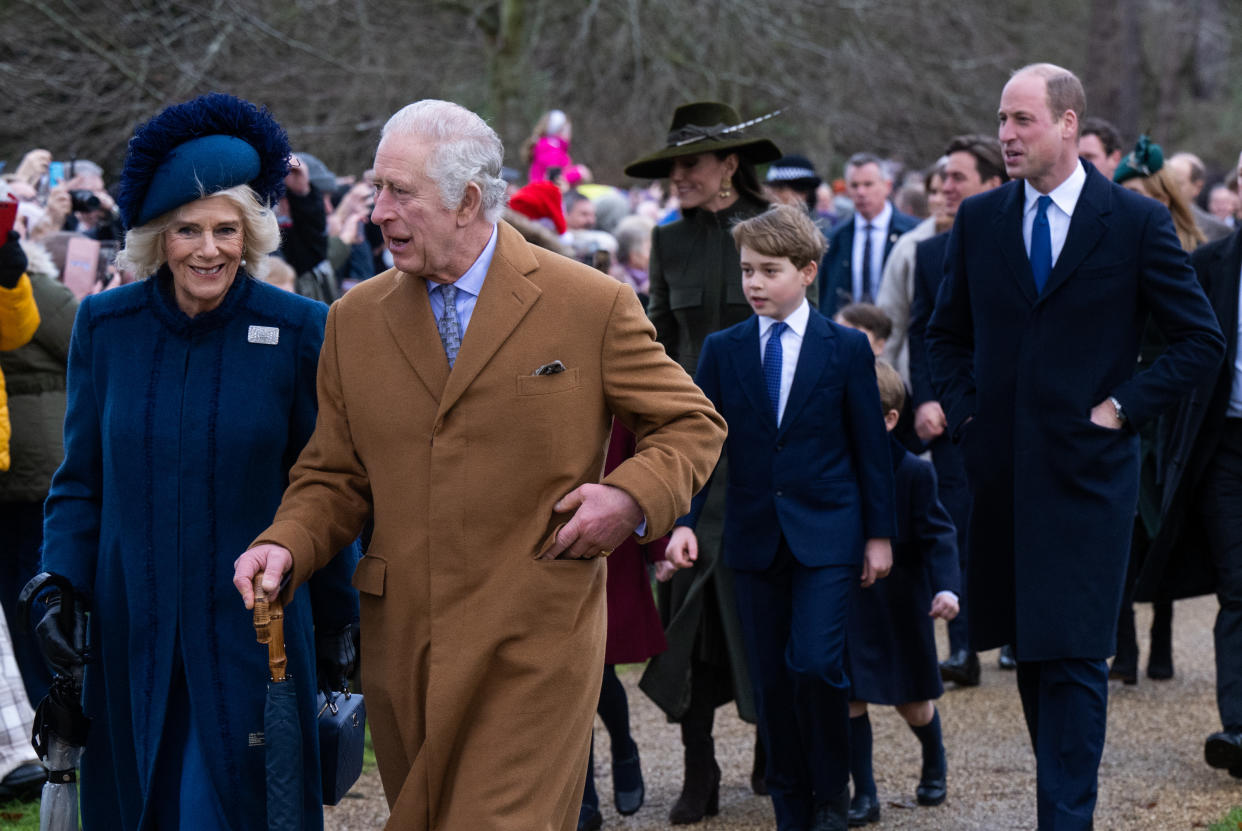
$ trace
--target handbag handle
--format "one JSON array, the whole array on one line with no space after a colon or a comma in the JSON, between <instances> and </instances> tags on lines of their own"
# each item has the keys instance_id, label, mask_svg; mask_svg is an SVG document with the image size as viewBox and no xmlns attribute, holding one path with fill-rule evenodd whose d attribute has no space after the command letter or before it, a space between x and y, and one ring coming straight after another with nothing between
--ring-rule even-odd
<instances>
[{"instance_id":1,"label":"handbag handle","mask_svg":"<svg viewBox=\"0 0 1242 831\"><path fill-rule=\"evenodd\" d=\"M255 579L254 625L258 642L268 646L269 677L272 682L279 683L286 681L287 658L283 630L283 608L278 595L269 598L260 585L261 573Z\"/></svg>"}]
</instances>

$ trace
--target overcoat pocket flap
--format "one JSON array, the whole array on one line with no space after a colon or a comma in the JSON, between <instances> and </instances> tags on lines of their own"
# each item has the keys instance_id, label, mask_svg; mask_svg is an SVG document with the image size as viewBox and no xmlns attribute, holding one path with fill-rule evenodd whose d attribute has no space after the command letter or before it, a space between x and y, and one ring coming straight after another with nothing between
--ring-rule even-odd
<instances>
[{"instance_id":1,"label":"overcoat pocket flap","mask_svg":"<svg viewBox=\"0 0 1242 831\"><path fill-rule=\"evenodd\" d=\"M552 394L577 389L580 385L580 374L577 366L552 375L517 375L517 394L523 396L531 396Z\"/></svg>"},{"instance_id":2,"label":"overcoat pocket flap","mask_svg":"<svg viewBox=\"0 0 1242 831\"><path fill-rule=\"evenodd\" d=\"M701 306L703 302L704 290L702 286L687 286L683 287L669 287L669 308L676 310Z\"/></svg>"},{"instance_id":3,"label":"overcoat pocket flap","mask_svg":"<svg viewBox=\"0 0 1242 831\"><path fill-rule=\"evenodd\" d=\"M381 558L368 554L360 559L356 567L351 583L359 592L375 596L383 596L384 592L386 571L386 562Z\"/></svg>"}]
</instances>

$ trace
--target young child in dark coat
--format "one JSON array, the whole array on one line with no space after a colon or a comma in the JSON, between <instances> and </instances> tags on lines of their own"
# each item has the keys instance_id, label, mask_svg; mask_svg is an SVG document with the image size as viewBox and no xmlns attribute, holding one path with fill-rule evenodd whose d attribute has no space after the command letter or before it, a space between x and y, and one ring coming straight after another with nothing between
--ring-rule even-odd
<instances>
[{"instance_id":1,"label":"young child in dark coat","mask_svg":"<svg viewBox=\"0 0 1242 831\"><path fill-rule=\"evenodd\" d=\"M880 810L872 768L872 735L867 703L895 706L922 744L922 772L916 795L919 805L939 805L946 798L946 766L939 716L933 701L942 694L933 626L934 618L950 620L958 613L959 576L955 530L949 515L938 499L935 473L931 464L909 453L893 436L905 395L904 383L895 369L879 360L875 367L882 409L888 431L896 488L897 534L893 544L893 567L887 578L857 592L851 604L847 632L847 662L851 683L851 774L855 785L848 823L855 827L878 821Z\"/></svg>"}]
</instances>

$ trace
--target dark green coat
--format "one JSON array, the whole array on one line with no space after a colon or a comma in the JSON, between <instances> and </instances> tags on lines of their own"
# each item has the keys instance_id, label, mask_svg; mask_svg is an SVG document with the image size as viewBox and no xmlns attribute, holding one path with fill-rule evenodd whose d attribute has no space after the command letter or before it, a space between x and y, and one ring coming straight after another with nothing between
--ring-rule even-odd
<instances>
[{"instance_id":1,"label":"dark green coat","mask_svg":"<svg viewBox=\"0 0 1242 831\"><path fill-rule=\"evenodd\" d=\"M667 651L651 659L640 684L644 692L673 719L681 718L689 705L692 667L712 666L712 695L718 705L735 698L740 716L755 722L755 710L737 614L732 574L720 558L725 489L718 480L696 526L700 556L695 567L678 572L669 583L659 586L657 599L669 646ZM742 292L739 258L730 233L731 225L764 211L764 205L742 199L719 213L698 209L686 210L681 220L654 229L650 263L650 297L647 312L665 349L693 377L703 342L709 334L739 323L753 313ZM714 476L727 479L723 460Z\"/></svg>"},{"instance_id":2,"label":"dark green coat","mask_svg":"<svg viewBox=\"0 0 1242 831\"><path fill-rule=\"evenodd\" d=\"M34 301L40 312L40 323L33 338L24 346L10 352L0 352L0 365L6 382L12 433L10 443L11 463L8 471L0 473L0 502L42 502L47 494L53 474L64 456L62 432L66 404L65 379L69 344L78 301L66 286L46 274L30 272Z\"/></svg>"}]
</instances>

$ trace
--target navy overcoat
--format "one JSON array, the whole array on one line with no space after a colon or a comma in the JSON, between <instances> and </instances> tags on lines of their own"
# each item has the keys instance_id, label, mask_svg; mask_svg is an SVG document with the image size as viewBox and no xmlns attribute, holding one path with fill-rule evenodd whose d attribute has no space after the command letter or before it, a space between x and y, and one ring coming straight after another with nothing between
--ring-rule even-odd
<instances>
[{"instance_id":1,"label":"navy overcoat","mask_svg":"<svg viewBox=\"0 0 1242 831\"><path fill-rule=\"evenodd\" d=\"M910 453L890 434L890 449L894 473L897 531L892 543L894 560L889 575L865 589L856 584L849 610L847 637L847 669L851 683L851 699L882 705L896 705L939 698L943 691L937 659L933 619L928 615L935 595L943 590L961 594L956 531L950 516L938 498L936 473L931 463Z\"/></svg>"},{"instance_id":2,"label":"navy overcoat","mask_svg":"<svg viewBox=\"0 0 1242 831\"><path fill-rule=\"evenodd\" d=\"M174 716L167 707L177 668L184 672L190 710L211 775L201 786L234 829L265 828L263 715L268 650L257 642L251 619L232 584L233 562L271 521L287 483L289 469L315 426L316 368L328 308L239 274L219 307L190 319L175 305L166 268L155 277L84 299L77 316L70 346L64 462L55 475L46 507L43 568L69 577L91 600L90 640L93 657L85 676L85 712L94 720L82 765L82 813L86 830L150 828L154 802L178 795L152 792L157 768L170 763L157 755L180 749L160 742ZM357 547L345 551L286 607L285 639L303 730L306 828L321 827L311 595L317 623L334 629L358 618L357 595L348 583L356 560Z\"/></svg>"},{"instance_id":3,"label":"navy overcoat","mask_svg":"<svg viewBox=\"0 0 1242 831\"><path fill-rule=\"evenodd\" d=\"M959 208L946 255L946 274L926 335L933 383L945 410L951 434L960 442L974 497L967 590L972 644L979 650L1015 642L1020 661L1111 656L1138 494L1139 440L1135 427L1167 408L1215 368L1225 349L1218 325L1176 235L1167 208L1110 182L1085 162L1087 176L1062 249L1042 293L1037 295L1022 234L1023 180L966 199ZM1148 370L1135 374L1141 332L1149 315L1169 340L1169 348ZM1112 395L1120 401L1130 422L1118 431L1090 422L1091 409Z\"/></svg>"}]
</instances>

